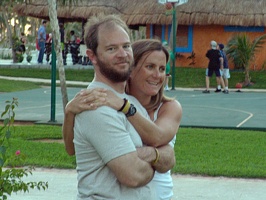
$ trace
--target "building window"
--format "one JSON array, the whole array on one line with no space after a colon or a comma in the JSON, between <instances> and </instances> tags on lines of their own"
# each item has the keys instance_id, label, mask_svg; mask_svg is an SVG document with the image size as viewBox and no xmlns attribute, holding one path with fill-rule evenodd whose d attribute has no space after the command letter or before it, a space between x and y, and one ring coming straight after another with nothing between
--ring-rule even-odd
<instances>
[{"instance_id":1,"label":"building window","mask_svg":"<svg viewBox=\"0 0 266 200\"><path fill-rule=\"evenodd\" d=\"M193 27L191 26L180 25L177 27L176 38L176 49L175 49L177 53L191 53L193 48ZM170 42L171 29L171 25L168 25L168 26L167 30L166 28L163 24L163 26L159 25L151 25L150 28L150 38L152 38L164 40L165 37L166 39L165 35L168 35L168 42Z\"/></svg>"},{"instance_id":2,"label":"building window","mask_svg":"<svg viewBox=\"0 0 266 200\"><path fill-rule=\"evenodd\" d=\"M150 38L159 39L160 40L162 36L162 26L160 25L153 25L152 28L153 26L152 33L152 37Z\"/></svg>"},{"instance_id":3,"label":"building window","mask_svg":"<svg viewBox=\"0 0 266 200\"><path fill-rule=\"evenodd\" d=\"M188 47L188 26L180 25L179 25L176 32L176 46L179 47L183 47L181 48Z\"/></svg>"},{"instance_id":4,"label":"building window","mask_svg":"<svg viewBox=\"0 0 266 200\"><path fill-rule=\"evenodd\" d=\"M192 52L193 40L193 30L192 26L179 25L177 28L176 37L176 52L181 53L190 53Z\"/></svg>"},{"instance_id":5,"label":"building window","mask_svg":"<svg viewBox=\"0 0 266 200\"><path fill-rule=\"evenodd\" d=\"M265 28L266 27L260 27L256 26L252 27L242 26L225 26L224 29L225 32L264 32Z\"/></svg>"}]
</instances>

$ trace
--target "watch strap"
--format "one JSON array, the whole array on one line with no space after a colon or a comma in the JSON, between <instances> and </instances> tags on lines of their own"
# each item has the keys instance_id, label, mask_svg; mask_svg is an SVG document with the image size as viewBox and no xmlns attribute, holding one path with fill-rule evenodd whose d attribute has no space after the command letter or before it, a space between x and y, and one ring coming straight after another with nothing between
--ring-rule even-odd
<instances>
[{"instance_id":1,"label":"watch strap","mask_svg":"<svg viewBox=\"0 0 266 200\"><path fill-rule=\"evenodd\" d=\"M124 107L121 111L125 114L127 114L129 111L131 105L129 101L127 99L127 101Z\"/></svg>"},{"instance_id":2,"label":"watch strap","mask_svg":"<svg viewBox=\"0 0 266 200\"><path fill-rule=\"evenodd\" d=\"M118 111L122 111L125 107L128 101L125 97L123 100L124 100L124 104L122 106Z\"/></svg>"}]
</instances>

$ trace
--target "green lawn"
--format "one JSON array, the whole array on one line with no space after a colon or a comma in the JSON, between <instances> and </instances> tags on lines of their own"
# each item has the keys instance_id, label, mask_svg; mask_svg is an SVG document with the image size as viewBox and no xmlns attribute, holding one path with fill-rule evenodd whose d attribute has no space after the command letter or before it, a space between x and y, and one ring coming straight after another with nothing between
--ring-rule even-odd
<instances>
[{"instance_id":1,"label":"green lawn","mask_svg":"<svg viewBox=\"0 0 266 200\"><path fill-rule=\"evenodd\" d=\"M14 92L18 91L29 90L39 88L42 86L38 83L36 83L24 81L18 81L8 80L0 79L0 92ZM1 68L0 70L1 72Z\"/></svg>"},{"instance_id":2,"label":"green lawn","mask_svg":"<svg viewBox=\"0 0 266 200\"><path fill-rule=\"evenodd\" d=\"M173 173L188 174L196 174L214 176L241 177L250 178L266 178L266 132L257 131L235 130L185 128L181 127L178 134L175 147L176 165L173 169ZM8 152L13 154L18 150L27 157L23 165L31 165L39 167L70 168L75 168L75 157L68 156L64 149L61 133L61 126L37 125L30 126L16 126L11 138L11 148ZM205 83L205 69L189 68L179 68L176 69L175 87L204 87ZM5 76L11 76L43 78L50 79L50 71L41 69L18 69L0 68L0 75ZM0 79L0 92L7 92L24 90L36 88L42 86L39 84L20 81L9 81ZM66 76L67 80L92 81L94 70L66 70ZM259 71L251 73L252 80L255 84L251 88L266 89L266 71ZM243 72L235 71L231 71L230 87L233 88L237 82L242 82L244 78ZM59 142L45 142L38 140L56 139ZM211 80L213 88L215 86L215 77Z\"/></svg>"},{"instance_id":3,"label":"green lawn","mask_svg":"<svg viewBox=\"0 0 266 200\"><path fill-rule=\"evenodd\" d=\"M254 178L266 178L266 132L255 131L237 130L207 129L180 128L180 132L177 137L175 148L176 158L177 163L173 170L175 172L183 174L196 174L214 176L220 176Z\"/></svg>"},{"instance_id":4,"label":"green lawn","mask_svg":"<svg viewBox=\"0 0 266 200\"><path fill-rule=\"evenodd\" d=\"M257 131L235 130L208 129L192 128L180 128L176 141L175 147L176 165L173 169L173 173L205 175L214 176L238 177L251 178L266 178L266 132ZM75 156L69 157L64 149L64 146L61 142L61 126L39 125L31 126L15 126L15 133L12 133L11 143L12 147L9 152L15 152L17 149L27 156L24 165L31 165L40 167L67 168L75 168ZM39 140L46 140L48 139L55 139L59 142L40 142Z\"/></svg>"},{"instance_id":5,"label":"green lawn","mask_svg":"<svg viewBox=\"0 0 266 200\"><path fill-rule=\"evenodd\" d=\"M177 66L175 76L175 87L196 88L205 87L205 69L200 68L178 67ZM0 75L2 76L25 77L40 78L51 79L51 71L47 69L17 68L19 69L5 68L0 68ZM17 84L17 81L13 81L3 80L0 79L0 85L5 87L0 87L0 92L8 92L24 90L40 87L42 86L37 83L27 83L21 81ZM66 80L81 81L89 82L92 81L94 74L94 70L90 69L82 69L78 70L72 69L66 69L65 72L66 76ZM266 70L259 71L250 71L251 81L255 84L247 88L254 89L266 89ZM231 77L229 80L229 88L235 88L236 83L244 81L244 73L241 71L235 71L231 70ZM215 75L211 79L211 87L216 87ZM57 74L57 80L59 80L58 73ZM171 77L170 79L169 85L171 85ZM20 87L14 87L15 84Z\"/></svg>"}]
</instances>

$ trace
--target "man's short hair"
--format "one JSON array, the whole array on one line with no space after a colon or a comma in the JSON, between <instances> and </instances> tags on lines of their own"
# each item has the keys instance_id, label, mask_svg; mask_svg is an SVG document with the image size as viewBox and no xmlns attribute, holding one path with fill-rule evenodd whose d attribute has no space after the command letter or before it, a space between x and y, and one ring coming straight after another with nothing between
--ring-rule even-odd
<instances>
[{"instance_id":1,"label":"man's short hair","mask_svg":"<svg viewBox=\"0 0 266 200\"><path fill-rule=\"evenodd\" d=\"M42 24L46 24L47 22L48 21L44 20L43 19Z\"/></svg>"},{"instance_id":2,"label":"man's short hair","mask_svg":"<svg viewBox=\"0 0 266 200\"><path fill-rule=\"evenodd\" d=\"M129 35L129 29L126 23L117 15L99 15L98 17L94 16L89 19L85 26L84 36L84 40L87 48L92 50L94 54L97 54L98 41L98 37L99 27L103 27L110 28L110 29L116 26L121 26Z\"/></svg>"},{"instance_id":3,"label":"man's short hair","mask_svg":"<svg viewBox=\"0 0 266 200\"><path fill-rule=\"evenodd\" d=\"M224 45L221 43L220 42L219 47L221 50L224 49Z\"/></svg>"}]
</instances>

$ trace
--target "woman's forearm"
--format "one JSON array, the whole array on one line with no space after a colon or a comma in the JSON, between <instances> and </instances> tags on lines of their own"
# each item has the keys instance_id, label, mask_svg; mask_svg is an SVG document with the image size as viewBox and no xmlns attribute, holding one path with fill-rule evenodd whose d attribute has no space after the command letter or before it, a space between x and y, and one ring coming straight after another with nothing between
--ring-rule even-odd
<instances>
[{"instance_id":1,"label":"woman's forearm","mask_svg":"<svg viewBox=\"0 0 266 200\"><path fill-rule=\"evenodd\" d=\"M130 117L128 117L129 122L130 121L141 137L143 142L148 145L155 147L158 147L163 145L167 145L173 138L176 134L178 130L180 123L182 115L182 108L179 102L175 101L170 101L165 103L161 106L159 111L157 115L157 119L154 122L146 118L139 113L138 112L134 115ZM153 115L153 113L150 114Z\"/></svg>"},{"instance_id":2,"label":"woman's forearm","mask_svg":"<svg viewBox=\"0 0 266 200\"><path fill-rule=\"evenodd\" d=\"M156 171L161 172L159 173L164 173L168 171L173 168L175 164L175 160L174 149L169 145L165 145L157 148L146 146L139 148L137 148L138 156L143 160L150 163Z\"/></svg>"},{"instance_id":3,"label":"woman's forearm","mask_svg":"<svg viewBox=\"0 0 266 200\"><path fill-rule=\"evenodd\" d=\"M161 130L159 126L158 126L153 122L149 119L146 118L139 113L137 112L134 116L128 117L128 119L140 135L143 142L144 143L150 146L157 147L163 145L165 145L169 143L173 137L174 136L168 136L165 134L163 134L163 130Z\"/></svg>"},{"instance_id":4,"label":"woman's forearm","mask_svg":"<svg viewBox=\"0 0 266 200\"><path fill-rule=\"evenodd\" d=\"M75 114L74 114L70 112L66 112L65 114L64 121L62 128L62 132L64 141L65 147L66 150L69 155L74 155L75 153L74 145L73 141L74 137L74 132L73 128L74 126Z\"/></svg>"}]
</instances>

